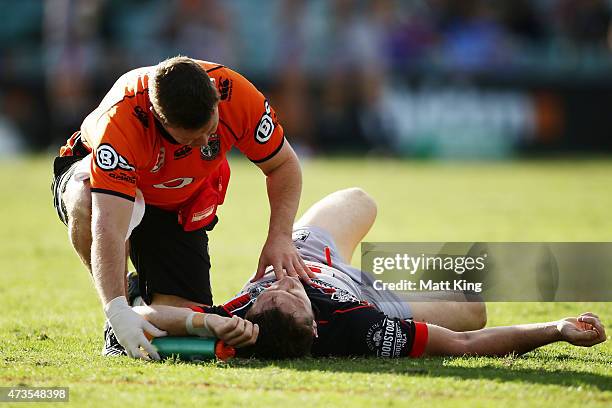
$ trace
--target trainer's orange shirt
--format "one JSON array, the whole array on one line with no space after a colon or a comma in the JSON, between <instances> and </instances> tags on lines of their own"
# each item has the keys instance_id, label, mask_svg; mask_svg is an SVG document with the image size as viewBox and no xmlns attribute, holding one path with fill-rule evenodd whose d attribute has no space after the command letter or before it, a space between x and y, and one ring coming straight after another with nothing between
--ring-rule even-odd
<instances>
[{"instance_id":1,"label":"trainer's orange shirt","mask_svg":"<svg viewBox=\"0 0 612 408\"><path fill-rule=\"evenodd\" d=\"M219 124L216 132L209 139L209 145L199 148L177 144L153 116L148 93L148 81L154 67L144 67L129 72L120 77L98 107L86 118L81 126L81 136L84 143L93 153L90 182L92 191L116 195L134 201L137 188L141 190L146 203L168 210L177 210L203 186L207 176L214 172L225 159L227 153L234 145L253 162L258 163L268 160L280 150L284 142L283 130L274 111L264 96L243 76L219 64L197 61L203 66L220 93L219 112ZM72 154L73 137L59 152L63 156Z\"/></svg>"}]
</instances>

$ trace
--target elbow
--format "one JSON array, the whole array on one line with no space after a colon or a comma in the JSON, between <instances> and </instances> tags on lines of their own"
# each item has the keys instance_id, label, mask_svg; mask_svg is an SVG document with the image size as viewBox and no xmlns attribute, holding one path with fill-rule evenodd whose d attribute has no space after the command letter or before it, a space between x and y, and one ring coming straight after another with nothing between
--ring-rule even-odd
<instances>
[{"instance_id":1,"label":"elbow","mask_svg":"<svg viewBox=\"0 0 612 408\"><path fill-rule=\"evenodd\" d=\"M291 150L284 152L284 147L283 150L273 158L263 163L260 167L264 174L268 177L281 173L289 173L295 175L301 179L302 171L300 162L296 154Z\"/></svg>"}]
</instances>

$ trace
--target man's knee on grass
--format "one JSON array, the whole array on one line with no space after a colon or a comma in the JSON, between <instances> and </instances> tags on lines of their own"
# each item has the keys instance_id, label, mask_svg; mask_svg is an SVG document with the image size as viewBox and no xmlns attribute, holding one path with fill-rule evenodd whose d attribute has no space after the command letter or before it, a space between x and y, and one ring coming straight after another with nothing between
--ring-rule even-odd
<instances>
[{"instance_id":1,"label":"man's knee on grass","mask_svg":"<svg viewBox=\"0 0 612 408\"><path fill-rule=\"evenodd\" d=\"M266 359L287 359L304 357L310 354L314 336L313 325L313 320L298 318L294 315L283 311L277 307L261 310L250 310L244 318L259 326L259 334L256 344L252 347L250 351L254 357Z\"/></svg>"}]
</instances>

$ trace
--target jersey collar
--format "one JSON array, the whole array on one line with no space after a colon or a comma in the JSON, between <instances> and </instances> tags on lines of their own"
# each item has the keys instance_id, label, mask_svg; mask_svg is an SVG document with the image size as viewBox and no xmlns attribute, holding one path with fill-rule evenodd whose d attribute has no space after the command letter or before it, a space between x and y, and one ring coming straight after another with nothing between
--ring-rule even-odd
<instances>
[{"instance_id":1,"label":"jersey collar","mask_svg":"<svg viewBox=\"0 0 612 408\"><path fill-rule=\"evenodd\" d=\"M154 115L154 119L157 130L159 131L162 137L170 143L175 145L179 145L180 143L175 140L168 132L161 123Z\"/></svg>"}]
</instances>

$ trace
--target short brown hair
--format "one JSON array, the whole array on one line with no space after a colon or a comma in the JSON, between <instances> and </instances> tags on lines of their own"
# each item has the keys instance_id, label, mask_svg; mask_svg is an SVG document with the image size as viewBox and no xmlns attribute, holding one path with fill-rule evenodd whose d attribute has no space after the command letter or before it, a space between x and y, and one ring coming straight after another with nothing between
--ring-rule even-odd
<instances>
[{"instance_id":1,"label":"short brown hair","mask_svg":"<svg viewBox=\"0 0 612 408\"><path fill-rule=\"evenodd\" d=\"M195 61L187 57L177 56L159 63L155 68L153 76L149 79L149 98L156 113L165 124L184 129L199 129L207 123L212 116L214 106L218 103L219 99L218 93L205 70Z\"/></svg>"},{"instance_id":2,"label":"short brown hair","mask_svg":"<svg viewBox=\"0 0 612 408\"><path fill-rule=\"evenodd\" d=\"M246 314L245 318L255 324L259 325L259 334L255 345L251 348L250 352L254 357L266 359L287 359L303 357L309 355L312 346L314 334L313 333L312 322L299 321L292 315L277 308L272 308L256 313L251 313L252 309Z\"/></svg>"}]
</instances>

